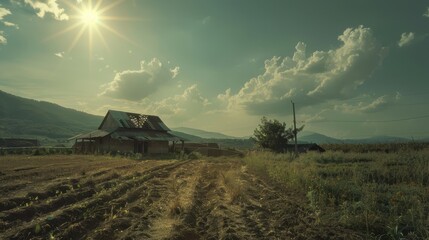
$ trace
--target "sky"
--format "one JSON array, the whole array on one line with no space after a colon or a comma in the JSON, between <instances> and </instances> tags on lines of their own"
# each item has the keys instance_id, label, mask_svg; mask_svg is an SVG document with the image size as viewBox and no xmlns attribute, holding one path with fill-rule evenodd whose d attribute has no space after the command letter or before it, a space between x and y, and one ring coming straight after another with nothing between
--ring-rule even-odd
<instances>
[{"instance_id":1,"label":"sky","mask_svg":"<svg viewBox=\"0 0 429 240\"><path fill-rule=\"evenodd\" d=\"M23 97L46 101L93 114L104 116L109 109L158 115L170 127L190 127L237 136L251 136L263 116L285 122L289 128L293 122L291 101L295 102L297 126L305 125L304 132L315 132L338 138L359 138L383 135L416 138L429 136L428 120L429 114L429 1L415 0L354 0L348 1L338 0L128 0L0 0L0 90Z\"/></svg>"}]
</instances>

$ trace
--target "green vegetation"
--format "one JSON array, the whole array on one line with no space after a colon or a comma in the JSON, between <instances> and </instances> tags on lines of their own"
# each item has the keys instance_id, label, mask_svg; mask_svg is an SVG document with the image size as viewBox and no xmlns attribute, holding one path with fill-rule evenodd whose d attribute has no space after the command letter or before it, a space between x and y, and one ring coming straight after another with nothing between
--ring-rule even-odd
<instances>
[{"instance_id":1,"label":"green vegetation","mask_svg":"<svg viewBox=\"0 0 429 240\"><path fill-rule=\"evenodd\" d=\"M429 142L399 142L397 143L388 143L366 144L365 143L359 144L321 144L322 147L327 150L359 153L378 152L393 153L407 151L420 151L426 149L424 148L429 148Z\"/></svg>"},{"instance_id":2,"label":"green vegetation","mask_svg":"<svg viewBox=\"0 0 429 240\"><path fill-rule=\"evenodd\" d=\"M0 136L5 137L18 137L44 139L63 139L68 138L77 134L93 130L97 128L103 117L92 115L47 102L33 100L19 97L0 91Z\"/></svg>"},{"instance_id":3,"label":"green vegetation","mask_svg":"<svg viewBox=\"0 0 429 240\"><path fill-rule=\"evenodd\" d=\"M278 152L283 152L285 147L290 139L294 139L294 131L290 128L286 130L286 123L282 123L277 120L272 120L265 118L267 117L262 117L261 122L258 126L254 131L254 139L257 144L262 148L269 149ZM301 131L302 129L297 129L297 131Z\"/></svg>"},{"instance_id":4,"label":"green vegetation","mask_svg":"<svg viewBox=\"0 0 429 240\"><path fill-rule=\"evenodd\" d=\"M318 223L325 224L338 224L361 233L363 238L372 239L429 239L429 148L418 151L403 149L394 153L379 152L363 153L350 152L346 153L329 151L325 153L309 153L300 155L298 159L293 159L291 155L260 152L249 153L244 160L251 169L280 183L299 191L305 191L310 206Z\"/></svg>"},{"instance_id":5,"label":"green vegetation","mask_svg":"<svg viewBox=\"0 0 429 240\"><path fill-rule=\"evenodd\" d=\"M47 147L41 147L35 148L30 147L26 148L0 148L0 156L9 155L31 155L35 156L46 155L67 154L68 155L73 153L73 151L71 148L63 147L51 147L53 148Z\"/></svg>"}]
</instances>

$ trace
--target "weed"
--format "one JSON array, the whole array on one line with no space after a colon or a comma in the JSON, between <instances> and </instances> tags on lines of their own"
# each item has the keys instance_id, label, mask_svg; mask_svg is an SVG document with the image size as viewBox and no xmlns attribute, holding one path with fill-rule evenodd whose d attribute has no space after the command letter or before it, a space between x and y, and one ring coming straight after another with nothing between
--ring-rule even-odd
<instances>
[{"instance_id":1,"label":"weed","mask_svg":"<svg viewBox=\"0 0 429 240\"><path fill-rule=\"evenodd\" d=\"M243 187L240 181L240 172L239 168L234 170L229 170L224 173L222 171L221 174L220 172L221 178L229 194L231 202L235 202L241 198L242 190L243 192Z\"/></svg>"},{"instance_id":2,"label":"weed","mask_svg":"<svg viewBox=\"0 0 429 240\"><path fill-rule=\"evenodd\" d=\"M423 239L428 236L429 228L427 224L429 217L429 193L427 189L429 185L429 150L411 151L408 146L394 146L399 148L392 151L365 152L361 149L362 153L354 152L335 152L329 151L323 154L315 153L301 154L295 161L286 154L275 154L266 152L250 153L243 159L249 168L293 189L305 190L310 208L313 210L315 216L323 223L324 219L337 219L339 224L366 234L367 238L378 236L382 239L399 239L404 238Z\"/></svg>"},{"instance_id":3,"label":"weed","mask_svg":"<svg viewBox=\"0 0 429 240\"><path fill-rule=\"evenodd\" d=\"M177 216L181 214L182 211L183 213L183 208L180 202L179 198L176 198L170 202L168 206L168 211L171 217L172 216Z\"/></svg>"}]
</instances>

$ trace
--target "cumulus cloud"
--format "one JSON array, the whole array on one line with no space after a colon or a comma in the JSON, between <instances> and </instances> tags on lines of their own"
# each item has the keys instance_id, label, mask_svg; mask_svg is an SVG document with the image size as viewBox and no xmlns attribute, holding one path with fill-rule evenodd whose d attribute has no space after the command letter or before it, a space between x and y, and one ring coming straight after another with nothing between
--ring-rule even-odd
<instances>
[{"instance_id":1,"label":"cumulus cloud","mask_svg":"<svg viewBox=\"0 0 429 240\"><path fill-rule=\"evenodd\" d=\"M337 105L334 107L335 109L343 112L354 113L372 113L381 111L392 105L400 99L401 95L398 93L394 96L388 95L384 95L372 100L368 101L360 101L359 103L352 105L354 104L347 104L345 103Z\"/></svg>"},{"instance_id":2,"label":"cumulus cloud","mask_svg":"<svg viewBox=\"0 0 429 240\"><path fill-rule=\"evenodd\" d=\"M143 99L154 93L162 86L166 84L174 78L178 73L178 66L171 69L167 66L161 63L158 59L154 58L148 63L142 61L139 70L127 70L116 74L113 81L103 86L104 90L100 95L109 96L113 98L128 100L133 101L138 101Z\"/></svg>"},{"instance_id":3,"label":"cumulus cloud","mask_svg":"<svg viewBox=\"0 0 429 240\"><path fill-rule=\"evenodd\" d=\"M406 32L402 33L400 40L398 41L398 45L399 47L403 47L411 44L415 39L415 34L413 32L405 33Z\"/></svg>"},{"instance_id":4,"label":"cumulus cloud","mask_svg":"<svg viewBox=\"0 0 429 240\"><path fill-rule=\"evenodd\" d=\"M57 52L59 53L55 53L54 55L60 58L64 58L64 56L65 52Z\"/></svg>"},{"instance_id":5,"label":"cumulus cloud","mask_svg":"<svg viewBox=\"0 0 429 240\"><path fill-rule=\"evenodd\" d=\"M7 39L3 36L4 32L2 31L0 31L0 44L4 44L3 45L7 43Z\"/></svg>"},{"instance_id":6,"label":"cumulus cloud","mask_svg":"<svg viewBox=\"0 0 429 240\"><path fill-rule=\"evenodd\" d=\"M5 16L10 15L11 13L9 9L4 8L0 7L0 20L3 20Z\"/></svg>"},{"instance_id":7,"label":"cumulus cloud","mask_svg":"<svg viewBox=\"0 0 429 240\"><path fill-rule=\"evenodd\" d=\"M429 17L429 6L426 11L423 15L425 17Z\"/></svg>"},{"instance_id":8,"label":"cumulus cloud","mask_svg":"<svg viewBox=\"0 0 429 240\"><path fill-rule=\"evenodd\" d=\"M60 20L61 21L70 19L68 18L70 17L66 14L64 9L59 7L57 0L24 0L24 2L33 8L33 9L38 11L37 14L40 18L44 18L44 16L48 13L52 14L56 20Z\"/></svg>"},{"instance_id":9,"label":"cumulus cloud","mask_svg":"<svg viewBox=\"0 0 429 240\"><path fill-rule=\"evenodd\" d=\"M14 27L18 29L19 28L18 25L15 24L11 22L5 21L4 18L5 16L10 15L12 14L9 9L4 8L0 7L0 22L4 24L6 26L10 27Z\"/></svg>"},{"instance_id":10,"label":"cumulus cloud","mask_svg":"<svg viewBox=\"0 0 429 240\"><path fill-rule=\"evenodd\" d=\"M149 107L145 111L150 112L164 116L170 117L174 117L176 119L183 119L190 118L195 115L203 112L209 107L210 103L208 99L202 96L201 92L198 89L196 84L195 84L185 89L183 93L170 97L164 99L160 101L155 102L151 102L148 99L142 104Z\"/></svg>"},{"instance_id":11,"label":"cumulus cloud","mask_svg":"<svg viewBox=\"0 0 429 240\"><path fill-rule=\"evenodd\" d=\"M265 61L265 72L260 75L249 80L236 94L232 94L230 89L219 95L218 99L228 102L229 108L239 106L251 114L284 114L289 110L285 106L290 104L290 99L299 102L301 107L314 105L333 100L347 99L356 95L356 89L369 79L374 70L380 65L384 53L383 48L378 45L370 29L361 26L347 29L337 38L342 43L338 48L327 51L315 51L307 57L306 44L300 41L296 46L292 57L281 58L276 56Z\"/></svg>"},{"instance_id":12,"label":"cumulus cloud","mask_svg":"<svg viewBox=\"0 0 429 240\"><path fill-rule=\"evenodd\" d=\"M19 29L19 26L18 25L11 22L3 21L5 22L3 22L5 26L12 27L16 27L14 28Z\"/></svg>"}]
</instances>

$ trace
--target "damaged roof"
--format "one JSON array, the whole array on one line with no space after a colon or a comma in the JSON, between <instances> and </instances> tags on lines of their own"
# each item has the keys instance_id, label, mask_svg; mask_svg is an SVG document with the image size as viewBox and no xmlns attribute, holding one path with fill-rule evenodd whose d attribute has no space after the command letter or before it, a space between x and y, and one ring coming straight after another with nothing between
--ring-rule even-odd
<instances>
[{"instance_id":1,"label":"damaged roof","mask_svg":"<svg viewBox=\"0 0 429 240\"><path fill-rule=\"evenodd\" d=\"M119 128L132 129L139 129L161 131L171 131L162 121L158 116L126 112L111 110L109 110L99 128L100 130L104 130L108 129L110 130Z\"/></svg>"},{"instance_id":2,"label":"damaged roof","mask_svg":"<svg viewBox=\"0 0 429 240\"><path fill-rule=\"evenodd\" d=\"M114 139L123 140L152 141L182 141L186 140L167 132L171 131L162 121L158 116L133 113L111 110L110 109L97 130L88 133L75 136L68 140L77 139L87 139L102 138L109 135Z\"/></svg>"},{"instance_id":3,"label":"damaged roof","mask_svg":"<svg viewBox=\"0 0 429 240\"><path fill-rule=\"evenodd\" d=\"M148 140L153 141L176 141L185 140L181 138L166 132L148 131L138 131L122 130L120 131L116 131L110 136L115 139L126 140L133 140L144 141Z\"/></svg>"},{"instance_id":4,"label":"damaged roof","mask_svg":"<svg viewBox=\"0 0 429 240\"><path fill-rule=\"evenodd\" d=\"M111 132L100 130L96 130L85 134L81 134L71 138L68 140L77 139L88 139L101 138L110 134L113 139L123 140L154 141L182 141L186 139L181 138L169 133L165 132L156 131L132 130L118 130Z\"/></svg>"},{"instance_id":5,"label":"damaged roof","mask_svg":"<svg viewBox=\"0 0 429 240\"><path fill-rule=\"evenodd\" d=\"M110 132L102 130L95 130L88 133L83 134L79 134L68 139L68 140L81 139L85 139L96 138L103 137L110 134Z\"/></svg>"}]
</instances>

